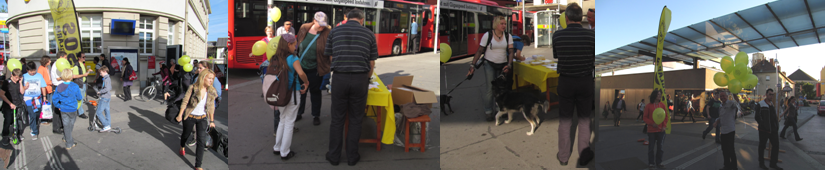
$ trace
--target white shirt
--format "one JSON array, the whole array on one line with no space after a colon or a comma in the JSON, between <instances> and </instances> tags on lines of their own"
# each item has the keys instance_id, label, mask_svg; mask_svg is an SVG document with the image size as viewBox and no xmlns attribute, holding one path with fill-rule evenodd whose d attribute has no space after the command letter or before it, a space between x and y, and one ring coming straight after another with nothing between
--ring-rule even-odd
<instances>
[{"instance_id":1,"label":"white shirt","mask_svg":"<svg viewBox=\"0 0 825 170\"><path fill-rule=\"evenodd\" d=\"M52 82L54 86L58 86L64 82L64 81L60 79L60 74L57 70L57 66L56 66L53 64L52 64L50 72L51 76L50 74L51 83Z\"/></svg>"},{"instance_id":2,"label":"white shirt","mask_svg":"<svg viewBox=\"0 0 825 170\"><path fill-rule=\"evenodd\" d=\"M205 108L206 100L206 96L208 95L204 95L198 103L196 107L194 109L190 114L191 115L197 116L201 116L206 114Z\"/></svg>"},{"instance_id":3,"label":"white shirt","mask_svg":"<svg viewBox=\"0 0 825 170\"><path fill-rule=\"evenodd\" d=\"M487 44L487 40L489 36L489 32L484 34L480 40L480 47L487 47L484 58L495 63L501 64L507 62L507 49L508 45L513 45L513 40L511 36L509 39L509 41L505 42L506 37L502 37L502 41L497 41L494 36L490 42L493 45L489 46ZM503 36L507 36L506 34Z\"/></svg>"},{"instance_id":4,"label":"white shirt","mask_svg":"<svg viewBox=\"0 0 825 170\"><path fill-rule=\"evenodd\" d=\"M738 102L737 102L733 100L726 100L728 101L722 103L722 107L720 109L719 119L720 123L720 130L722 134L727 134L731 132L735 131L735 117L739 109Z\"/></svg>"},{"instance_id":5,"label":"white shirt","mask_svg":"<svg viewBox=\"0 0 825 170\"><path fill-rule=\"evenodd\" d=\"M280 35L286 34L295 35L295 32L294 27L290 27L289 31L286 31L284 27L282 26L278 28L277 28L275 36L277 37L278 36L282 36Z\"/></svg>"}]
</instances>

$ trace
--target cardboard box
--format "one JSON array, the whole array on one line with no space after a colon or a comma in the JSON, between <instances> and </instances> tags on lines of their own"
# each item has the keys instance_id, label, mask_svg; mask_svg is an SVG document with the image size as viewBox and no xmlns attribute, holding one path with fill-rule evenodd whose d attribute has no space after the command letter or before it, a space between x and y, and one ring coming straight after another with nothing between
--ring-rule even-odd
<instances>
[{"instance_id":1,"label":"cardboard box","mask_svg":"<svg viewBox=\"0 0 825 170\"><path fill-rule=\"evenodd\" d=\"M432 104L438 102L435 94L431 91L416 87L412 86L413 76L398 76L394 78L392 86L392 98L395 105L403 105L411 102L415 102L417 104L425 104L432 109Z\"/></svg>"}]
</instances>

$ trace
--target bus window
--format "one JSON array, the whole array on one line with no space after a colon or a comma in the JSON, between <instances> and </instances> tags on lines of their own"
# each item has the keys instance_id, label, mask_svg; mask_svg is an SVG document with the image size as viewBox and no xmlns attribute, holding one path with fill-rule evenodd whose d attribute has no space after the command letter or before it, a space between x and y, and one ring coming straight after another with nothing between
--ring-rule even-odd
<instances>
[{"instance_id":1,"label":"bus window","mask_svg":"<svg viewBox=\"0 0 825 170\"><path fill-rule=\"evenodd\" d=\"M405 12L403 12L399 14L400 16L399 20L400 18L399 27L400 27L402 31L401 31L402 33L406 33L410 32L410 18L411 20L409 13Z\"/></svg>"},{"instance_id":2,"label":"bus window","mask_svg":"<svg viewBox=\"0 0 825 170\"><path fill-rule=\"evenodd\" d=\"M492 30L492 26L493 16L489 15L487 15L479 14L478 17L479 22L477 23L481 26L478 27L480 28L479 31L481 33L487 32L491 30Z\"/></svg>"},{"instance_id":3,"label":"bus window","mask_svg":"<svg viewBox=\"0 0 825 170\"><path fill-rule=\"evenodd\" d=\"M469 13L465 13L464 17L463 21L464 20L462 24L466 31L465 33L468 34L476 34L477 29L476 28L477 24L475 23L475 19L476 15L473 13L467 12Z\"/></svg>"},{"instance_id":4,"label":"bus window","mask_svg":"<svg viewBox=\"0 0 825 170\"><path fill-rule=\"evenodd\" d=\"M246 3L236 3L235 28L234 35L239 37L244 36L265 36L265 27L267 26L266 15L266 1L260 0L258 1L253 1ZM246 4L245 10L243 4ZM247 16L243 16L244 13Z\"/></svg>"},{"instance_id":5,"label":"bus window","mask_svg":"<svg viewBox=\"0 0 825 170\"><path fill-rule=\"evenodd\" d=\"M376 9L372 9L369 8L365 9L365 19L364 23L365 27L366 27L375 33L377 33L377 31L375 27L376 25L376 20L374 16L376 15Z\"/></svg>"},{"instance_id":6,"label":"bus window","mask_svg":"<svg viewBox=\"0 0 825 170\"><path fill-rule=\"evenodd\" d=\"M391 32L389 25L389 23L390 13L386 11L382 11L380 12L379 23L380 24L379 31L381 33L387 33Z\"/></svg>"},{"instance_id":7,"label":"bus window","mask_svg":"<svg viewBox=\"0 0 825 170\"><path fill-rule=\"evenodd\" d=\"M423 17L424 17L421 23L421 25L422 27L427 25L431 16L431 12L429 10L425 10L423 13Z\"/></svg>"},{"instance_id":8,"label":"bus window","mask_svg":"<svg viewBox=\"0 0 825 170\"><path fill-rule=\"evenodd\" d=\"M294 22L292 28L298 31L301 25L296 25L298 24L291 20L293 20L295 17L294 3L288 2L283 2L277 1L272 5L274 5L281 10L282 14L281 18L278 22L274 23L273 27L278 28L284 26L284 22L286 21L290 21Z\"/></svg>"}]
</instances>

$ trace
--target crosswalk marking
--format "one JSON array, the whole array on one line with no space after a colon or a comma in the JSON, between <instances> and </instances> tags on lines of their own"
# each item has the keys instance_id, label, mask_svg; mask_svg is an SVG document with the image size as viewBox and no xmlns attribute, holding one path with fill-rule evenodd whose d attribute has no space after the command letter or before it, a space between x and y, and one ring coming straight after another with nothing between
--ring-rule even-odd
<instances>
[{"instance_id":1,"label":"crosswalk marking","mask_svg":"<svg viewBox=\"0 0 825 170\"><path fill-rule=\"evenodd\" d=\"M42 144L48 160L49 160L49 164L51 168L58 170L62 170L63 168L61 164L58 156L52 148L53 145L49 137L43 137L41 141Z\"/></svg>"}]
</instances>

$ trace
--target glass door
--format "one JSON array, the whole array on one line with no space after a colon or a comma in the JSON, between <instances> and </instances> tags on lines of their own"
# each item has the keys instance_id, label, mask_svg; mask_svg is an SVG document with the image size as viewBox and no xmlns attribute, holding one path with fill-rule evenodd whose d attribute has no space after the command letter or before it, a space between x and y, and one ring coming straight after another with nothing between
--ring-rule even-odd
<instances>
[{"instance_id":1,"label":"glass door","mask_svg":"<svg viewBox=\"0 0 825 170\"><path fill-rule=\"evenodd\" d=\"M552 18L549 12L545 11L542 11L537 13L538 29L537 34L538 46L545 46L550 45L551 35L551 28L554 25L550 22Z\"/></svg>"}]
</instances>

